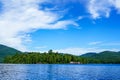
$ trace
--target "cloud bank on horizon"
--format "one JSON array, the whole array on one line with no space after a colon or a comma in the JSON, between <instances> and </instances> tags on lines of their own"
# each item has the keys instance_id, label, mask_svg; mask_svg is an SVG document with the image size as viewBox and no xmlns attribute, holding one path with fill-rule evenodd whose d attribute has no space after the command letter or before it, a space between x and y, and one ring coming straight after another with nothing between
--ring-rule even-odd
<instances>
[{"instance_id":1,"label":"cloud bank on horizon","mask_svg":"<svg viewBox=\"0 0 120 80\"><path fill-rule=\"evenodd\" d=\"M25 43L28 43L32 41L30 33L33 33L38 30L43 29L49 29L53 30L58 29L66 29L71 25L77 27L81 27L77 20L79 20L83 19L82 15L79 15L79 17L75 19L76 18L73 18L65 19L65 16L69 14L69 10L72 8L66 7L67 4L81 3L78 5L84 6L84 9L86 9L86 14L83 16L89 16L86 18L92 18L90 19L96 20L102 18L102 17L109 18L110 14L112 10L116 10L116 14L120 14L120 0L85 0L87 1L81 0L55 0L57 1L52 0L51 1L49 0L0 0L0 43L3 44L13 47L20 50L25 51L27 50ZM70 52L68 50L68 49L66 51ZM54 1L54 3L52 2Z\"/></svg>"}]
</instances>

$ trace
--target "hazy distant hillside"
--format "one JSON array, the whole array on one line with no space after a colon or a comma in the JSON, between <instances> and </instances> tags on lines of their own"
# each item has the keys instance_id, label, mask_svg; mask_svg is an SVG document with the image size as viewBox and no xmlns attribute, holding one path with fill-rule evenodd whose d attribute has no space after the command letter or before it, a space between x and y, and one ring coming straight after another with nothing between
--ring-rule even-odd
<instances>
[{"instance_id":1,"label":"hazy distant hillside","mask_svg":"<svg viewBox=\"0 0 120 80\"><path fill-rule=\"evenodd\" d=\"M19 53L21 52L13 48L3 45L0 44L0 62L2 62L4 57L10 55L14 55L15 53Z\"/></svg>"},{"instance_id":2,"label":"hazy distant hillside","mask_svg":"<svg viewBox=\"0 0 120 80\"><path fill-rule=\"evenodd\" d=\"M120 63L120 52L106 51L98 53L89 53L81 55L82 57L94 59L99 60L104 63Z\"/></svg>"},{"instance_id":3,"label":"hazy distant hillside","mask_svg":"<svg viewBox=\"0 0 120 80\"><path fill-rule=\"evenodd\" d=\"M80 56L84 57L92 57L98 53L89 52L91 53L87 53Z\"/></svg>"}]
</instances>

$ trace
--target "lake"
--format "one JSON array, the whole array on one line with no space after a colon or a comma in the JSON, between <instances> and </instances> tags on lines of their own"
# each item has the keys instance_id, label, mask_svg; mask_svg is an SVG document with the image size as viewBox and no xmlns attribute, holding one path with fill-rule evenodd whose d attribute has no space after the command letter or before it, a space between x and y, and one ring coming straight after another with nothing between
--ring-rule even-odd
<instances>
[{"instance_id":1,"label":"lake","mask_svg":"<svg viewBox=\"0 0 120 80\"><path fill-rule=\"evenodd\" d=\"M85 64L87 65L79 64L0 64L0 80L120 80L120 65L118 64Z\"/></svg>"}]
</instances>

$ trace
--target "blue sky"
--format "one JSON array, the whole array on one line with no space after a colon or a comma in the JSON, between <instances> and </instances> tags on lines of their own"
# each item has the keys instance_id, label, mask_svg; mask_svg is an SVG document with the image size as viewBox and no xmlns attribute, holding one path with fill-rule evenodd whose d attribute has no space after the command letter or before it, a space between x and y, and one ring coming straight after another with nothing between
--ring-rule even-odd
<instances>
[{"instance_id":1,"label":"blue sky","mask_svg":"<svg viewBox=\"0 0 120 80\"><path fill-rule=\"evenodd\" d=\"M39 52L48 51L49 49L53 49L55 51L73 54L78 55L89 52L99 52L107 50L115 51L119 51L120 49L120 0L106 0L108 1L102 0L51 0L25 0L27 1L21 0L0 0L0 43L20 50L25 51L35 51Z\"/></svg>"}]
</instances>

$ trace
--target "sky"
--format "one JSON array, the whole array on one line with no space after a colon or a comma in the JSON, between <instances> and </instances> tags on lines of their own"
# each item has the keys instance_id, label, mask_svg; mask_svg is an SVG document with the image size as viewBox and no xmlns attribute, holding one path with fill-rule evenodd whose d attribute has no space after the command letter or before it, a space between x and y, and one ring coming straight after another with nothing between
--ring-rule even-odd
<instances>
[{"instance_id":1,"label":"sky","mask_svg":"<svg viewBox=\"0 0 120 80\"><path fill-rule=\"evenodd\" d=\"M120 51L120 0L0 0L0 44L6 45L22 51L33 51L42 52L47 51L51 49L54 51L73 54L76 55L80 55L89 52L99 52L108 50L113 51Z\"/></svg>"}]
</instances>

